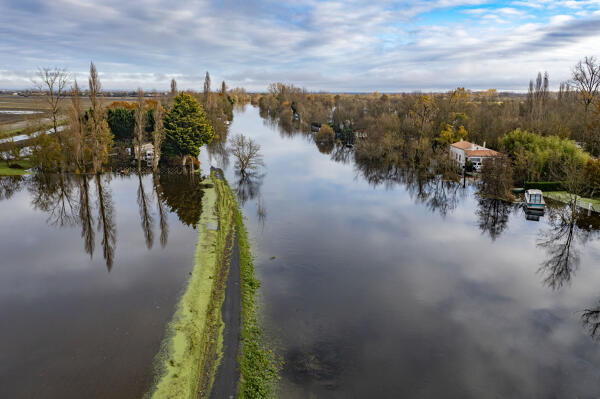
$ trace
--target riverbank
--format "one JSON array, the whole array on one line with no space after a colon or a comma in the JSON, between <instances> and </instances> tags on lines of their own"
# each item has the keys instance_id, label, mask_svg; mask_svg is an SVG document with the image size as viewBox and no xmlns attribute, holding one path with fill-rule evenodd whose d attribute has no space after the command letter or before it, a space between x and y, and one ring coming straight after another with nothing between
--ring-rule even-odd
<instances>
[{"instance_id":1,"label":"riverbank","mask_svg":"<svg viewBox=\"0 0 600 399\"><path fill-rule=\"evenodd\" d=\"M257 322L256 294L259 284L255 278L250 249L241 215L233 194L226 181L219 179L214 172L204 183L204 196L202 200L202 213L198 226L198 240L193 271L173 317L167 328L166 337L155 360L156 378L154 385L147 397L152 399L173 398L206 398L210 395L220 361L228 363L221 365L224 375L220 375L220 386L237 387L237 397L242 398L272 397L277 373L273 353L266 348L262 340L262 334ZM240 279L239 292L242 296L228 298L234 302L228 311L240 314L241 326L223 324L222 311L229 272L239 272ZM235 355L223 357L224 343ZM238 256L233 256L236 240L239 248ZM225 344L223 336L229 337ZM239 263L230 266L230 261ZM224 334L226 328L230 329Z\"/></svg>"},{"instance_id":2,"label":"riverbank","mask_svg":"<svg viewBox=\"0 0 600 399\"><path fill-rule=\"evenodd\" d=\"M577 196L577 205L588 210L591 203L591 209L596 212L600 212L600 200L591 198ZM561 202L565 203L569 203L571 200L570 194L565 191L551 191L547 192L544 192L543 195L548 198Z\"/></svg>"},{"instance_id":3,"label":"riverbank","mask_svg":"<svg viewBox=\"0 0 600 399\"><path fill-rule=\"evenodd\" d=\"M20 176L25 175L30 173L26 170L32 167L30 161L24 160L26 161L20 161L16 163L21 167L19 168L13 168L9 167L7 162L4 161L0 162L0 176Z\"/></svg>"}]
</instances>

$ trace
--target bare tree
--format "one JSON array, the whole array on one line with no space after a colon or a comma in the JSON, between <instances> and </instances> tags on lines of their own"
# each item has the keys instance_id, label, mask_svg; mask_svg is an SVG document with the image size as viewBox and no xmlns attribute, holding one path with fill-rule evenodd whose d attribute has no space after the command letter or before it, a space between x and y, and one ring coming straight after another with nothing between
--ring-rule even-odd
<instances>
[{"instance_id":1,"label":"bare tree","mask_svg":"<svg viewBox=\"0 0 600 399\"><path fill-rule=\"evenodd\" d=\"M247 175L249 171L253 171L264 165L260 151L260 145L252 139L240 134L233 136L230 140L230 152L236 159L236 167L242 176Z\"/></svg>"},{"instance_id":2,"label":"bare tree","mask_svg":"<svg viewBox=\"0 0 600 399\"><path fill-rule=\"evenodd\" d=\"M589 140L591 143L590 131L588 124L588 113L590 105L595 102L598 97L600 85L600 65L593 56L587 57L577 63L573 69L572 74L572 82L575 87L584 106L584 127Z\"/></svg>"},{"instance_id":3,"label":"bare tree","mask_svg":"<svg viewBox=\"0 0 600 399\"><path fill-rule=\"evenodd\" d=\"M594 56L590 57L585 57L584 60L580 60L575 66L572 72L572 82L576 88L580 95L581 100L584 105L586 113L587 113L589 107L595 100L598 96L598 92L600 87L600 66L597 62Z\"/></svg>"},{"instance_id":4,"label":"bare tree","mask_svg":"<svg viewBox=\"0 0 600 399\"><path fill-rule=\"evenodd\" d=\"M152 134L153 140L154 151L153 158L153 170L156 171L157 170L161 155L161 149L165 136L164 126L163 125L164 109L161 104L159 96L156 99L156 104L154 110L154 129Z\"/></svg>"},{"instance_id":5,"label":"bare tree","mask_svg":"<svg viewBox=\"0 0 600 399\"><path fill-rule=\"evenodd\" d=\"M143 135L145 126L144 109L144 93L142 89L138 87L137 96L137 107L135 113L135 132L134 143L136 147L136 151L138 167L138 171L141 170L142 149L143 141Z\"/></svg>"},{"instance_id":6,"label":"bare tree","mask_svg":"<svg viewBox=\"0 0 600 399\"><path fill-rule=\"evenodd\" d=\"M58 126L61 108L61 103L67 93L67 89L70 79L70 75L65 69L53 68L39 68L37 74L38 80L34 80L34 83L37 89L41 92L46 92L46 99L50 108L51 115L54 133L58 135Z\"/></svg>"}]
</instances>

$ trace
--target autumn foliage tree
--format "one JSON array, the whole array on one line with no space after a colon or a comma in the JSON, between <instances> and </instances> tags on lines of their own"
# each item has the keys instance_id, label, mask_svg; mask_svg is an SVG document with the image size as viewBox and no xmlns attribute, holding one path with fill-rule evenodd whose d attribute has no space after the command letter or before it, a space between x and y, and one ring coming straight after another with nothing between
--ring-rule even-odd
<instances>
[{"instance_id":1,"label":"autumn foliage tree","mask_svg":"<svg viewBox=\"0 0 600 399\"><path fill-rule=\"evenodd\" d=\"M333 142L335 137L334 131L333 130L329 125L323 124L316 135L315 139L319 142Z\"/></svg>"}]
</instances>

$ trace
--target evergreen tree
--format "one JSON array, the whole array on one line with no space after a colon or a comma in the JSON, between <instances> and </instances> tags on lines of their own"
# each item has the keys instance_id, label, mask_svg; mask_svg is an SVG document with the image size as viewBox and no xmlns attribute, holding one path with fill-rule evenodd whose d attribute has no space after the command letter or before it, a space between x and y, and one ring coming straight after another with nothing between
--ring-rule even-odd
<instances>
[{"instance_id":1,"label":"evergreen tree","mask_svg":"<svg viewBox=\"0 0 600 399\"><path fill-rule=\"evenodd\" d=\"M181 157L182 162L185 166L185 161L188 156L197 157L201 146L212 141L214 134L214 130L207 120L205 112L201 105L190 95L186 93L179 93L174 100L174 104L165 115L164 122L165 140L163 144L163 153L169 156L176 156Z\"/></svg>"}]
</instances>

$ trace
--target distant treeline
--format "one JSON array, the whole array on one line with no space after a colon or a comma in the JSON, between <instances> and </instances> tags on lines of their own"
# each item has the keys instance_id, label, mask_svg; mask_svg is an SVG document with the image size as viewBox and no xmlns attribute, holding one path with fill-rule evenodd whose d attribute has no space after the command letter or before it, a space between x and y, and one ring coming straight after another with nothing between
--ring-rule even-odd
<instances>
[{"instance_id":1,"label":"distant treeline","mask_svg":"<svg viewBox=\"0 0 600 399\"><path fill-rule=\"evenodd\" d=\"M254 95L252 101L258 105L262 116L278 124L283 131L317 131L316 144L327 151L326 136L338 139L347 137L356 138L354 157L359 162L376 162L398 167L419 167L425 170L433 165L437 168L446 162L443 158L450 143L465 139L508 154L509 169L503 168L504 173L511 173L514 185L521 185L526 181L575 180L574 171L587 172L582 190L589 194L598 192L593 183L599 179L591 176L600 167L595 159L600 153L600 65L594 57L586 57L573 67L571 80L560 84L558 91L550 92L548 73L539 73L530 83L526 95L499 93L494 89L476 92L460 88L444 93L362 94L338 94L310 93L296 86L277 83L270 85L268 93L258 96ZM335 135L322 130L325 125L331 127Z\"/></svg>"},{"instance_id":2,"label":"distant treeline","mask_svg":"<svg viewBox=\"0 0 600 399\"><path fill-rule=\"evenodd\" d=\"M160 163L170 167L176 165L198 167L197 158L201 145L211 145L215 153L223 152L227 138L228 126L233 117L233 106L251 101L244 89L229 90L223 80L218 91L211 90L210 73L206 73L203 92L180 92L174 79L169 93L154 93L150 98L141 88L135 93L125 92L128 96L134 93L137 101L114 101L109 106L104 106L104 95L97 70L91 62L88 90L82 90L66 70L45 68L39 70L35 89L30 92L39 95L48 111L51 121L51 129L44 128L41 116L37 128L40 132L28 141L29 149L23 155L16 143L10 143L8 151L0 152L0 156L11 164L19 161L22 156L29 158L34 167L42 171L88 173L99 173L113 166L131 166L133 157L137 159L138 171L142 165L142 158L151 163L154 170L158 169ZM82 101L83 96L88 97L90 106L84 107ZM133 146L135 151L124 151ZM66 127L61 126L67 120Z\"/></svg>"}]
</instances>

